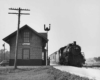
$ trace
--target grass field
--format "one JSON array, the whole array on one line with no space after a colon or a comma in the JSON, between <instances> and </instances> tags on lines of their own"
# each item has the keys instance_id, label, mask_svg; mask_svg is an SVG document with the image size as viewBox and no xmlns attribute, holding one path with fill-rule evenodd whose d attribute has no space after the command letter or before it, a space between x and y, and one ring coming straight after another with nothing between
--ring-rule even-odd
<instances>
[{"instance_id":1,"label":"grass field","mask_svg":"<svg viewBox=\"0 0 100 80\"><path fill-rule=\"evenodd\" d=\"M26 67L22 68L22 67L15 70L16 69L10 68L3 68L1 69L0 67L0 80L90 80L88 78L80 77L73 74L71 74L67 72L63 72L59 70L54 68L51 66L38 66L40 67L35 67L31 68L33 67L30 68Z\"/></svg>"}]
</instances>

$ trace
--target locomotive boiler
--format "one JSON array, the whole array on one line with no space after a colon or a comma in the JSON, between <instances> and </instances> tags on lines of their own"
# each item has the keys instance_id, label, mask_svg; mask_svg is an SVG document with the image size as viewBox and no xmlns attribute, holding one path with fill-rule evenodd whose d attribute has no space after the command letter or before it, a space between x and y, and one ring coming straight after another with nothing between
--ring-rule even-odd
<instances>
[{"instance_id":1,"label":"locomotive boiler","mask_svg":"<svg viewBox=\"0 0 100 80\"><path fill-rule=\"evenodd\" d=\"M64 65L68 65L73 66L80 67L84 66L82 65L85 64L85 58L82 52L81 51L81 47L75 43L77 42L75 40L74 42L69 44L66 46L62 47L57 51L50 55L50 61L57 64Z\"/></svg>"},{"instance_id":2,"label":"locomotive boiler","mask_svg":"<svg viewBox=\"0 0 100 80\"><path fill-rule=\"evenodd\" d=\"M85 60L84 56L81 51L81 47L75 43L77 42L75 40L72 44L71 42L70 44L59 49L58 53L59 55L59 64L64 65L69 65L73 66L82 67L85 62Z\"/></svg>"}]
</instances>

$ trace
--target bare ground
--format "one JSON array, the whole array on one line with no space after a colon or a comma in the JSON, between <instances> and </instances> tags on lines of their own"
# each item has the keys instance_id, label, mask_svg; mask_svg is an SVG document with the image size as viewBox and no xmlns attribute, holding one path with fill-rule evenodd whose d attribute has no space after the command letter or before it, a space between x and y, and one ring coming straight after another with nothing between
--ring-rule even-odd
<instances>
[{"instance_id":1,"label":"bare ground","mask_svg":"<svg viewBox=\"0 0 100 80\"><path fill-rule=\"evenodd\" d=\"M0 80L90 80L87 78L85 78L74 75L69 73L60 71L61 70L56 69L51 66L40 66L38 67L24 68L19 68L15 70L16 69L10 68L0 68Z\"/></svg>"}]
</instances>

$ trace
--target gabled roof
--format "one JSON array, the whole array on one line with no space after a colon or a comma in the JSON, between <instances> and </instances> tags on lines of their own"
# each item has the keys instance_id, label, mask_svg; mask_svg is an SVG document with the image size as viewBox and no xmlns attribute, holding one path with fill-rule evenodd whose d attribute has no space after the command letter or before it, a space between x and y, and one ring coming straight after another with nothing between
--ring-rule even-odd
<instances>
[{"instance_id":1,"label":"gabled roof","mask_svg":"<svg viewBox=\"0 0 100 80\"><path fill-rule=\"evenodd\" d=\"M29 28L31 30L40 37L42 38L47 42L48 41L47 37L47 33L39 33L27 25L25 25L19 29L19 32L25 28ZM2 39L6 42L9 43L8 40L14 36L16 35L17 31L18 30L15 31L6 37Z\"/></svg>"},{"instance_id":2,"label":"gabled roof","mask_svg":"<svg viewBox=\"0 0 100 80\"><path fill-rule=\"evenodd\" d=\"M40 34L46 38L47 38L47 33L40 33L39 31L39 35Z\"/></svg>"}]
</instances>

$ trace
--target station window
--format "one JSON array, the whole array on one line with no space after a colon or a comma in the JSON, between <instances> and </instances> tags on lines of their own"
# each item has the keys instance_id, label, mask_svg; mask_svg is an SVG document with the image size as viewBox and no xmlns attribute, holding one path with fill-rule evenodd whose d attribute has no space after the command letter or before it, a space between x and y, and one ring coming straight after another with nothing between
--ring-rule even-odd
<instances>
[{"instance_id":1,"label":"station window","mask_svg":"<svg viewBox=\"0 0 100 80\"><path fill-rule=\"evenodd\" d=\"M44 60L44 53L42 51L42 60Z\"/></svg>"},{"instance_id":2,"label":"station window","mask_svg":"<svg viewBox=\"0 0 100 80\"><path fill-rule=\"evenodd\" d=\"M28 42L26 43L30 42L30 38L29 40L30 36L30 33L27 31L25 31L24 34L24 42Z\"/></svg>"}]
</instances>

